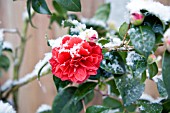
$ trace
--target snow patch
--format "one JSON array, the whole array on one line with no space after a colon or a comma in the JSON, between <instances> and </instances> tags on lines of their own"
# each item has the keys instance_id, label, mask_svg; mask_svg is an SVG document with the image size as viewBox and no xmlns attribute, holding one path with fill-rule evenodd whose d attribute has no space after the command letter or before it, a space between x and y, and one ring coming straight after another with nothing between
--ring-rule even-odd
<instances>
[{"instance_id":1,"label":"snow patch","mask_svg":"<svg viewBox=\"0 0 170 113\"><path fill-rule=\"evenodd\" d=\"M145 93L143 93L141 97L138 99L142 100L146 100L152 103L158 103L162 100L165 98L157 97L157 99L155 99L149 95Z\"/></svg>"},{"instance_id":2,"label":"snow patch","mask_svg":"<svg viewBox=\"0 0 170 113\"><path fill-rule=\"evenodd\" d=\"M12 44L10 42L4 41L3 44L2 48L5 49L11 49L12 51L13 47Z\"/></svg>"},{"instance_id":3,"label":"snow patch","mask_svg":"<svg viewBox=\"0 0 170 113\"><path fill-rule=\"evenodd\" d=\"M0 113L16 113L16 112L13 108L9 103L2 103L4 102L0 100Z\"/></svg>"},{"instance_id":4,"label":"snow patch","mask_svg":"<svg viewBox=\"0 0 170 113\"><path fill-rule=\"evenodd\" d=\"M165 24L169 21L170 21L170 8L169 6L165 6L162 4L158 2L151 0L130 0L132 1L128 3L126 7L130 12L131 13L142 10L142 9L146 10L151 13L153 14L162 20Z\"/></svg>"},{"instance_id":5,"label":"snow patch","mask_svg":"<svg viewBox=\"0 0 170 113\"><path fill-rule=\"evenodd\" d=\"M157 75L152 78L154 81L154 82L158 82L158 79L163 80L162 75Z\"/></svg>"},{"instance_id":6,"label":"snow patch","mask_svg":"<svg viewBox=\"0 0 170 113\"><path fill-rule=\"evenodd\" d=\"M1 91L5 91L6 90L12 85L12 80L8 80L0 87L1 89Z\"/></svg>"},{"instance_id":7,"label":"snow patch","mask_svg":"<svg viewBox=\"0 0 170 113\"><path fill-rule=\"evenodd\" d=\"M36 113L42 113L40 112L50 111L51 110L51 106L44 104L42 104L38 109Z\"/></svg>"}]
</instances>

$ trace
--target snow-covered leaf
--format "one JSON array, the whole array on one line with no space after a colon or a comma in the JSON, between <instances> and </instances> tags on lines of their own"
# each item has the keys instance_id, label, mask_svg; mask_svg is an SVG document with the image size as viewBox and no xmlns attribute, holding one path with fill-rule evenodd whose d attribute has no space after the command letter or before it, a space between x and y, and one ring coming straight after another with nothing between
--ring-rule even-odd
<instances>
[{"instance_id":1,"label":"snow-covered leaf","mask_svg":"<svg viewBox=\"0 0 170 113\"><path fill-rule=\"evenodd\" d=\"M110 113L108 112L112 109L111 108L99 105L93 105L95 106L91 106L87 108L86 113Z\"/></svg>"},{"instance_id":2,"label":"snow-covered leaf","mask_svg":"<svg viewBox=\"0 0 170 113\"><path fill-rule=\"evenodd\" d=\"M142 113L162 113L162 109L163 109L162 105L157 103L151 103L147 101L141 100L143 101L140 101L138 102L140 111Z\"/></svg>"},{"instance_id":3,"label":"snow-covered leaf","mask_svg":"<svg viewBox=\"0 0 170 113\"><path fill-rule=\"evenodd\" d=\"M168 96L164 83L161 79L157 79L159 80L155 83L157 83L157 87L160 95L161 97L166 98Z\"/></svg>"},{"instance_id":4,"label":"snow-covered leaf","mask_svg":"<svg viewBox=\"0 0 170 113\"><path fill-rule=\"evenodd\" d=\"M113 74L124 74L126 72L125 67L123 60L120 55L116 52L110 51L112 52L108 52L104 54L104 59L103 59L101 64L101 68Z\"/></svg>"},{"instance_id":5,"label":"snow-covered leaf","mask_svg":"<svg viewBox=\"0 0 170 113\"><path fill-rule=\"evenodd\" d=\"M146 57L148 57L148 56L151 52L152 51L155 44L155 35L151 28L150 28L146 26L139 26L141 27L132 28L127 32L129 33L132 44L134 47L137 52L138 50L138 52Z\"/></svg>"},{"instance_id":6,"label":"snow-covered leaf","mask_svg":"<svg viewBox=\"0 0 170 113\"><path fill-rule=\"evenodd\" d=\"M115 80L116 84L121 95L123 100L123 102L125 106L129 105L134 102L138 100L142 94L144 90L144 83L143 85L140 81L140 79L136 78L129 78L125 75L124 75L120 77L116 77Z\"/></svg>"}]
</instances>

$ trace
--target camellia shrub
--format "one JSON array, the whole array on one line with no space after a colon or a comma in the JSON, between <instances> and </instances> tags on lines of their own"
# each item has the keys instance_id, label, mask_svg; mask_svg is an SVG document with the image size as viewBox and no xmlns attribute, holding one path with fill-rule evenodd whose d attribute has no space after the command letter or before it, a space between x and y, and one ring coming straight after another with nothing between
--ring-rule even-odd
<instances>
[{"instance_id":1,"label":"camellia shrub","mask_svg":"<svg viewBox=\"0 0 170 113\"><path fill-rule=\"evenodd\" d=\"M100 6L93 17L89 19L85 18L78 18L75 14L71 14L67 11L73 11L77 12L81 11L81 4L80 0L53 0L53 5L55 12L51 13L47 6L45 0L27 0L27 7L28 15L24 21L26 25L30 24L34 27L36 27L36 23L32 23L31 19L32 19L35 13L48 14L50 15L50 20L49 29L54 22L57 22L59 26L68 28L68 34L55 39L50 39L47 36L47 45L51 48L50 52L45 54L45 58L38 63L33 71L22 78L18 78L18 70L20 67L21 62L19 62L13 68L17 70L13 80L7 81L0 89L0 106L0 112L4 113L6 107L9 107L12 113L17 109L17 93L19 88L37 78L40 79L41 77L50 73L57 90L57 94L53 102L52 106L42 105L37 111L37 113L77 113L81 112L90 113L134 113L138 112L145 113L166 113L170 112L170 27L170 7L162 5L161 3L150 0L131 0L126 7L129 12L128 20L122 24L118 30L114 26L113 24L108 22L108 20L111 10L110 2ZM5 31L18 33L21 37L21 45L25 45L26 31L24 35L20 35L18 31L1 29L0 34L0 64L1 72L8 69L10 62L4 52L6 50L11 50L4 46L3 34ZM159 96L155 98L145 92L145 84L147 79L149 79L156 83ZM87 107L86 106L95 96L95 92L102 94L102 105L94 105ZM10 105L6 103L10 94L13 95L14 110ZM165 49L162 50L164 53L162 57L154 54L160 47ZM31 11L32 7L35 12ZM21 49L21 53L25 51Z\"/></svg>"}]
</instances>

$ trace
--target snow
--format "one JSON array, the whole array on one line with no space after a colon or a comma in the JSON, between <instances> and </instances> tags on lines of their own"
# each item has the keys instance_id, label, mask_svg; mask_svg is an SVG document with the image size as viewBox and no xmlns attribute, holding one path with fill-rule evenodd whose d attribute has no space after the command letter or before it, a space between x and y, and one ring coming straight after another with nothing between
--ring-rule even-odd
<instances>
[{"instance_id":1,"label":"snow","mask_svg":"<svg viewBox=\"0 0 170 113\"><path fill-rule=\"evenodd\" d=\"M40 112L50 111L51 110L51 106L44 104L42 104L38 109L36 113L42 113Z\"/></svg>"},{"instance_id":2,"label":"snow","mask_svg":"<svg viewBox=\"0 0 170 113\"><path fill-rule=\"evenodd\" d=\"M6 41L4 41L3 44L2 48L5 49L13 49L13 47L11 43Z\"/></svg>"},{"instance_id":3,"label":"snow","mask_svg":"<svg viewBox=\"0 0 170 113\"><path fill-rule=\"evenodd\" d=\"M166 38L170 37L170 28L168 28L164 34L164 38Z\"/></svg>"},{"instance_id":4,"label":"snow","mask_svg":"<svg viewBox=\"0 0 170 113\"><path fill-rule=\"evenodd\" d=\"M29 11L25 10L22 15L22 19L23 21L29 18L28 12ZM31 9L30 13L31 11L31 15L33 15L34 11L31 7L30 11Z\"/></svg>"},{"instance_id":5,"label":"snow","mask_svg":"<svg viewBox=\"0 0 170 113\"><path fill-rule=\"evenodd\" d=\"M16 112L13 108L9 103L2 103L4 102L0 100L0 113L16 113Z\"/></svg>"},{"instance_id":6,"label":"snow","mask_svg":"<svg viewBox=\"0 0 170 113\"><path fill-rule=\"evenodd\" d=\"M170 21L170 8L169 6L165 6L162 4L158 2L151 0L132 0L127 4L126 8L127 6L127 8L130 12L131 13L138 11L137 12L143 9L147 10L148 12L153 14L162 20L165 24L169 21Z\"/></svg>"},{"instance_id":7,"label":"snow","mask_svg":"<svg viewBox=\"0 0 170 113\"><path fill-rule=\"evenodd\" d=\"M82 18L81 21L83 23L92 25L97 26L101 26L105 28L107 27L106 23L100 20L94 19L95 18L90 19Z\"/></svg>"},{"instance_id":8,"label":"snow","mask_svg":"<svg viewBox=\"0 0 170 113\"><path fill-rule=\"evenodd\" d=\"M60 46L62 42L62 40L64 36L62 37L56 38L55 40L51 39L52 40L48 40L49 44L52 48L59 47L60 47Z\"/></svg>"},{"instance_id":9,"label":"snow","mask_svg":"<svg viewBox=\"0 0 170 113\"><path fill-rule=\"evenodd\" d=\"M0 42L2 42L4 37L4 29L0 29Z\"/></svg>"},{"instance_id":10,"label":"snow","mask_svg":"<svg viewBox=\"0 0 170 113\"><path fill-rule=\"evenodd\" d=\"M128 54L126 60L128 66L133 66L135 61L138 60L142 59L141 58L137 53L134 52L136 51L131 51L133 52L128 52Z\"/></svg>"},{"instance_id":11,"label":"snow","mask_svg":"<svg viewBox=\"0 0 170 113\"><path fill-rule=\"evenodd\" d=\"M158 79L163 80L162 75L157 75L152 78L154 81L154 82L158 82Z\"/></svg>"},{"instance_id":12,"label":"snow","mask_svg":"<svg viewBox=\"0 0 170 113\"><path fill-rule=\"evenodd\" d=\"M8 80L0 87L2 92L3 91L4 91L8 89L12 84L12 80L8 79L10 80Z\"/></svg>"},{"instance_id":13,"label":"snow","mask_svg":"<svg viewBox=\"0 0 170 113\"><path fill-rule=\"evenodd\" d=\"M152 103L158 103L165 98L158 97L155 99L149 95L145 93L143 93L141 97L138 99L142 100L146 100Z\"/></svg>"}]
</instances>

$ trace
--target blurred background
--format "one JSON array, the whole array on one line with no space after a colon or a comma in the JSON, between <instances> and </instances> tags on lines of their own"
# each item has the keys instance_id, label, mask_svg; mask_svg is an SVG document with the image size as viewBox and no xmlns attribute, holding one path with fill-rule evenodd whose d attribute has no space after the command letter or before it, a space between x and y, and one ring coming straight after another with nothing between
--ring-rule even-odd
<instances>
[{"instance_id":1,"label":"blurred background","mask_svg":"<svg viewBox=\"0 0 170 113\"><path fill-rule=\"evenodd\" d=\"M37 28L38 29L32 28L30 25L28 31L28 36L30 36L29 41L27 42L25 55L24 60L22 64L21 70L20 77L25 76L25 75L33 70L35 65L38 61L44 57L44 53L49 52L51 48L47 46L47 41L46 43L45 35L47 34L49 38L56 38L63 35L67 33L67 29L61 28L56 24L56 23L52 25L52 29L48 29L49 23L49 16L45 15L36 14L33 19L33 22ZM38 107L42 104L46 104L51 105L55 95L56 95L56 90L54 84L53 85L52 74L41 78L41 83L44 90L40 87L37 80L34 81L22 87L19 91L19 113L35 113ZM15 1L9 0L0 0L0 29L3 28L8 28L10 29L15 28L21 31L23 27L23 18L22 14L26 9L26 0L18 0L14 2ZM120 0L122 1L114 0L81 0L82 6L82 12L80 13L76 13L81 17L89 18L94 15L95 11L102 3L107 2L112 2L112 13L111 13L109 21L113 21L117 28L125 19L126 21L126 9L125 7L126 3L130 0ZM20 41L18 36L14 34L6 34L5 36L5 40L11 42L14 47L14 48L18 46ZM3 84L8 78L12 78L11 73L12 73L12 69L10 69L8 73L0 79L0 84ZM162 3L166 5L170 5L170 1L168 0L158 0ZM53 11L52 6L52 0L48 0L48 5L51 11ZM100 103L100 99L95 99L99 96L98 94L92 103L97 102L95 103Z\"/></svg>"}]
</instances>

